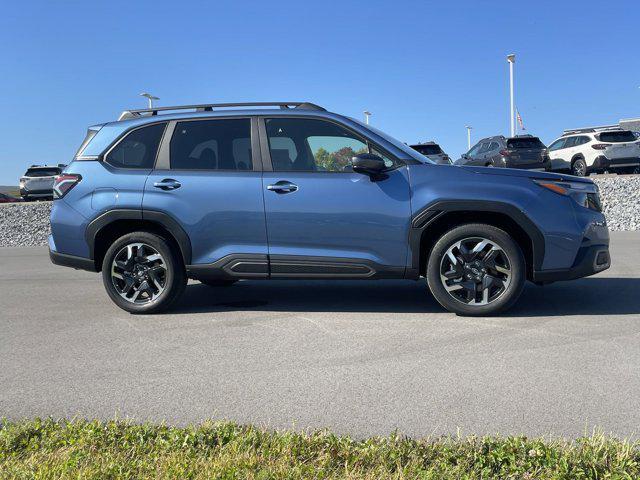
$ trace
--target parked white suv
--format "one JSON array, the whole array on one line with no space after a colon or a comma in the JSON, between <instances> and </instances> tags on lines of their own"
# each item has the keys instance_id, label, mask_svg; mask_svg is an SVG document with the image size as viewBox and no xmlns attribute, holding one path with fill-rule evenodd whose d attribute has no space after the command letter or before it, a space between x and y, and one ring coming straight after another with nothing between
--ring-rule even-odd
<instances>
[{"instance_id":1,"label":"parked white suv","mask_svg":"<svg viewBox=\"0 0 640 480\"><path fill-rule=\"evenodd\" d=\"M548 148L552 171L558 171L569 170L574 176L585 176L591 173L600 173L606 171L614 171L618 173L640 173L640 141L634 132L618 128L593 128L565 131L563 136L551 143Z\"/></svg>"}]
</instances>

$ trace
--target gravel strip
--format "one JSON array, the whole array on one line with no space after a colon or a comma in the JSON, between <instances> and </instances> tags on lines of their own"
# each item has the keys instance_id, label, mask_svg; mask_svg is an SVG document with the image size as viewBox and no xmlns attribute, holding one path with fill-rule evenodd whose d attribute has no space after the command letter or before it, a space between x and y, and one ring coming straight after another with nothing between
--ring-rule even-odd
<instances>
[{"instance_id":1,"label":"gravel strip","mask_svg":"<svg viewBox=\"0 0 640 480\"><path fill-rule=\"evenodd\" d=\"M0 205L0 247L31 246L47 246L47 236L50 232L49 218L51 206L51 202L4 204ZM596 176L592 178L600 189L603 208L610 230L615 231L625 231L640 230L640 175L632 176Z\"/></svg>"},{"instance_id":2,"label":"gravel strip","mask_svg":"<svg viewBox=\"0 0 640 480\"><path fill-rule=\"evenodd\" d=\"M608 226L611 231L631 231L640 230L640 175L623 176L592 177L594 181L598 186L600 190L600 195L603 207L603 212L607 219Z\"/></svg>"},{"instance_id":3,"label":"gravel strip","mask_svg":"<svg viewBox=\"0 0 640 480\"><path fill-rule=\"evenodd\" d=\"M50 227L49 218L52 204L49 200L39 202L31 202L8 204L0 204L0 247L13 247L44 246L48 245L47 238L50 232Z\"/></svg>"}]
</instances>

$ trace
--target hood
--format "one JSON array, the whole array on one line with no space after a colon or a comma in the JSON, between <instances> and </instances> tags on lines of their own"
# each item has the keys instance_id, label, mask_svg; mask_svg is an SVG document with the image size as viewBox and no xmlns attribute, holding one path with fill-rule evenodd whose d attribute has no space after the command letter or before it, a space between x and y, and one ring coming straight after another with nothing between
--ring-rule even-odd
<instances>
[{"instance_id":1,"label":"hood","mask_svg":"<svg viewBox=\"0 0 640 480\"><path fill-rule=\"evenodd\" d=\"M593 181L585 177L579 177L558 173L534 171L521 169L503 168L494 168L470 166L459 166L455 168L461 168L466 171L479 174L504 176L513 177L520 177L553 181L560 181L586 183L593 183Z\"/></svg>"}]
</instances>

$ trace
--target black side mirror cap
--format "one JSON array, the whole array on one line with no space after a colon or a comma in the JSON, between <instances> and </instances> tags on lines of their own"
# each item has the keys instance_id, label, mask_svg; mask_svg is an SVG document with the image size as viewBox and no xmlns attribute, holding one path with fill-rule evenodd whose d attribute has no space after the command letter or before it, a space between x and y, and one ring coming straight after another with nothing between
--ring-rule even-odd
<instances>
[{"instance_id":1,"label":"black side mirror cap","mask_svg":"<svg viewBox=\"0 0 640 480\"><path fill-rule=\"evenodd\" d=\"M375 177L381 175L386 168L383 158L378 155L369 153L362 153L352 157L351 161L354 173L355 172Z\"/></svg>"}]
</instances>

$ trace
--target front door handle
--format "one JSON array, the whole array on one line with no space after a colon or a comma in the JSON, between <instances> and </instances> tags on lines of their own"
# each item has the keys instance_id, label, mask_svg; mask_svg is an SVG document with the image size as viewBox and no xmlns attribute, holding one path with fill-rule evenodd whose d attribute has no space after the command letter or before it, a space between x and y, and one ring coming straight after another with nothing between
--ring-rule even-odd
<instances>
[{"instance_id":1,"label":"front door handle","mask_svg":"<svg viewBox=\"0 0 640 480\"><path fill-rule=\"evenodd\" d=\"M276 192L277 193L289 193L294 192L298 190L298 186L288 181L278 181L277 183L273 184L267 186L267 190Z\"/></svg>"},{"instance_id":2,"label":"front door handle","mask_svg":"<svg viewBox=\"0 0 640 480\"><path fill-rule=\"evenodd\" d=\"M162 181L154 183L154 187L157 188L164 190L173 190L177 189L181 187L181 183L176 180L172 179L163 179Z\"/></svg>"}]
</instances>

